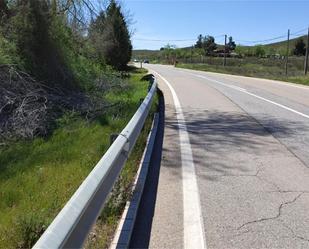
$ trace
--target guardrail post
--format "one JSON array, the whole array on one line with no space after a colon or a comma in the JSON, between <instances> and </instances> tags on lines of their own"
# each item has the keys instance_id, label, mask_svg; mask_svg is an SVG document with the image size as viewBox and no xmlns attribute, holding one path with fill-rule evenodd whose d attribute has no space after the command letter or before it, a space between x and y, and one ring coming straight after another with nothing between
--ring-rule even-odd
<instances>
[{"instance_id":1,"label":"guardrail post","mask_svg":"<svg viewBox=\"0 0 309 249\"><path fill-rule=\"evenodd\" d=\"M116 140L119 135L118 133L112 133L110 136L110 145Z\"/></svg>"}]
</instances>

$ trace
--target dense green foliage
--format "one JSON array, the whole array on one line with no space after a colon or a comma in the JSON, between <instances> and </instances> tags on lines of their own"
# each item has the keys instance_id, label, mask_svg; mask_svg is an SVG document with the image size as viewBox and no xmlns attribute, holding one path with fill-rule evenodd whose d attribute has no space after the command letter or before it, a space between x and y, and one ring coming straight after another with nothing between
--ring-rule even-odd
<instances>
[{"instance_id":1,"label":"dense green foliage","mask_svg":"<svg viewBox=\"0 0 309 249\"><path fill-rule=\"evenodd\" d=\"M109 147L109 134L120 132L132 116L147 93L148 82L140 81L145 71L125 67L131 56L131 45L128 27L119 4L112 0L106 9L99 13L88 0L72 0L68 1L56 0L17 0L12 1L0 0L0 171L0 248L30 248L35 242ZM147 121L136 148L122 173L111 198L100 218L96 239L90 238L89 247L94 243L96 248L107 247L125 203L130 196L131 185L145 144L147 133L151 124L151 115ZM125 73L114 69L126 69ZM154 104L151 114L156 110Z\"/></svg>"},{"instance_id":2,"label":"dense green foliage","mask_svg":"<svg viewBox=\"0 0 309 249\"><path fill-rule=\"evenodd\" d=\"M1 90L0 101L0 140L4 138L26 138L38 135L47 135L53 127L53 121L65 112L73 109L91 117L95 116L104 105L102 99L98 98L97 93L104 91L109 88L111 75L114 71L108 64L112 65L115 69L124 69L130 58L132 48L127 25L120 6L115 1L111 1L106 10L102 10L100 16L95 16L93 8L90 14L85 17L82 13L88 8L87 0L82 1L40 0L21 0L17 1L0 1L0 65ZM98 40L93 41L93 32L101 32ZM95 20L93 25L88 25L91 19ZM10 83L13 76L14 86Z\"/></svg>"},{"instance_id":3,"label":"dense green foliage","mask_svg":"<svg viewBox=\"0 0 309 249\"><path fill-rule=\"evenodd\" d=\"M212 55L217 48L217 44L215 42L215 38L212 36L204 36L204 37L200 34L197 39L197 41L195 45L195 48L199 49L203 49L205 55Z\"/></svg>"},{"instance_id":4,"label":"dense green foliage","mask_svg":"<svg viewBox=\"0 0 309 249\"><path fill-rule=\"evenodd\" d=\"M203 45L202 48L204 49L205 53L205 55L211 55L213 54L215 49L217 49L217 43L216 45L215 40L213 36L206 36L204 39Z\"/></svg>"},{"instance_id":5,"label":"dense green foliage","mask_svg":"<svg viewBox=\"0 0 309 249\"><path fill-rule=\"evenodd\" d=\"M1 23L0 36L0 63L5 64L13 64L19 68L29 73L37 79L42 80L50 85L60 85L65 88L80 87L84 87L85 82L79 70L82 69L87 76L93 75L92 79L98 76L97 74L100 69L106 69L106 63L112 66L116 69L124 69L131 57L131 52L132 48L127 24L120 5L113 0L109 4L106 10L102 10L99 16L90 17L94 20L91 26L87 25L87 20L80 20L79 12L82 12L86 7L82 5L83 1L68 1L64 7L62 1L55 0L51 1L43 0L21 0L17 1L0 1L0 19ZM77 8L77 4L81 5L78 13L73 13L72 9Z\"/></svg>"},{"instance_id":6,"label":"dense green foliage","mask_svg":"<svg viewBox=\"0 0 309 249\"><path fill-rule=\"evenodd\" d=\"M98 54L98 59L105 59L105 62L110 65L116 69L121 70L125 69L127 64L131 58L132 44L131 46L130 35L127 26L126 21L121 11L121 7L113 0L112 0L109 6L105 12L101 12L99 16L92 22L90 30L90 36Z\"/></svg>"},{"instance_id":7,"label":"dense green foliage","mask_svg":"<svg viewBox=\"0 0 309 249\"><path fill-rule=\"evenodd\" d=\"M203 42L204 38L202 34L200 34L197 39L197 41L195 45L195 48L202 48L203 46Z\"/></svg>"},{"instance_id":8,"label":"dense green foliage","mask_svg":"<svg viewBox=\"0 0 309 249\"><path fill-rule=\"evenodd\" d=\"M118 133L122 130L139 106L140 98L144 98L147 93L148 82L140 80L146 71L136 70L120 88L116 88L106 93L105 97L113 107L107 110L92 122L88 122L76 112L68 112L57 120L57 128L52 135L46 138L37 138L33 141L20 141L7 147L0 147L0 248L30 248L81 183L100 158L109 147L109 136L113 133ZM155 110L155 102L144 130L135 150L130 158L118 184L119 188L115 192L116 197L111 200L103 212L99 224L106 229L97 233L99 241L91 240L94 244L102 243L95 248L105 248L111 237L122 209L127 199L130 195L130 188L145 144L147 133L151 124L151 116Z\"/></svg>"},{"instance_id":9,"label":"dense green foliage","mask_svg":"<svg viewBox=\"0 0 309 249\"><path fill-rule=\"evenodd\" d=\"M296 41L295 46L293 53L293 54L299 56L303 55L304 56L306 52L306 45L303 40L304 39L300 38Z\"/></svg>"},{"instance_id":10,"label":"dense green foliage","mask_svg":"<svg viewBox=\"0 0 309 249\"><path fill-rule=\"evenodd\" d=\"M227 47L228 51L232 51L235 50L236 46L235 40L234 42L233 39L230 35L230 37L228 39Z\"/></svg>"},{"instance_id":11,"label":"dense green foliage","mask_svg":"<svg viewBox=\"0 0 309 249\"><path fill-rule=\"evenodd\" d=\"M11 48L1 48L3 54L11 55L11 62L37 78L46 82L51 85L60 84L65 87L69 87L73 85L74 79L70 67L66 60L65 50L75 51L70 45L74 43L74 37L70 34L71 30L65 23L65 16L63 15L54 13L52 6L49 5L47 1L35 0L16 1L16 3L8 5L8 14L2 17L1 33L3 41L7 41L11 44Z\"/></svg>"}]
</instances>

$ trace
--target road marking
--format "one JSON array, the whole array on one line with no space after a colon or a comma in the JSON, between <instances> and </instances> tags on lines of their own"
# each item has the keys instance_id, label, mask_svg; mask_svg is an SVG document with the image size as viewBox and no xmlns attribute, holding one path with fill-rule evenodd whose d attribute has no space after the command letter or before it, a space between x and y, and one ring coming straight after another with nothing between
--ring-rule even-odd
<instances>
[{"instance_id":1,"label":"road marking","mask_svg":"<svg viewBox=\"0 0 309 249\"><path fill-rule=\"evenodd\" d=\"M247 94L254 97L264 101L272 104L299 115L308 119L309 119L309 115L307 115L303 113L293 109L286 106L270 100L255 94L249 92L245 89L232 85L227 84L210 78L204 76L191 73L188 73L195 76L196 77L202 78L208 80L222 85Z\"/></svg>"},{"instance_id":2,"label":"road marking","mask_svg":"<svg viewBox=\"0 0 309 249\"><path fill-rule=\"evenodd\" d=\"M178 125L179 130L180 146L181 150L182 172L183 197L184 221L184 248L191 249L192 248L206 249L206 240L204 234L204 228L202 218L197 180L192 154L192 150L186 125L185 120L179 100L175 91L169 82L162 76L158 73L154 71L166 84L169 88L172 94L174 103L176 110L176 114Z\"/></svg>"},{"instance_id":3,"label":"road marking","mask_svg":"<svg viewBox=\"0 0 309 249\"><path fill-rule=\"evenodd\" d=\"M253 77L237 75L232 75L221 73L211 72L207 72L210 73L217 75L230 76L234 78L238 77L246 79L251 79L261 81L266 81L270 83L283 85L285 87L292 87L301 89L305 90L309 90L309 86L301 85L297 85L296 83L288 82L282 82L274 80L268 79L257 78ZM193 69L177 68L177 69L181 71L185 71L193 75L192 71L197 71Z\"/></svg>"}]
</instances>

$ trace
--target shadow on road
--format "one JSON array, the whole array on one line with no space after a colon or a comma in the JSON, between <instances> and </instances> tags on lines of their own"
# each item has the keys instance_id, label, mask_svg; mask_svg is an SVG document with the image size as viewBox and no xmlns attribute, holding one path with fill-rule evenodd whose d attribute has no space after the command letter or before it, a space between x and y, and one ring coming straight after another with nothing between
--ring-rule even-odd
<instances>
[{"instance_id":1,"label":"shadow on road","mask_svg":"<svg viewBox=\"0 0 309 249\"><path fill-rule=\"evenodd\" d=\"M308 126L304 126L302 122L287 120L279 120L274 117L268 116L260 116L257 120L245 113L237 112L224 112L216 110L207 110L201 109L183 108L184 115L186 120L186 127L190 137L190 141L193 151L193 157L195 165L198 165L197 172L199 178L211 181L220 181L220 177L225 176L253 176L270 161L275 157L285 156L282 146L278 141L274 140L273 136L277 138L283 137L288 138L293 138L300 135L301 132L305 134L309 132ZM162 158L165 167L169 167L177 177L181 178L181 167L180 158L173 157L172 155L176 155L178 139L175 138L179 131L179 125L176 118L165 119L165 107L167 112L170 110L169 106L165 106L163 97L160 98L160 121L159 125L153 153L144 191L138 213L130 244L130 248L148 248L149 246L156 200L162 152L170 158ZM163 137L169 141L170 146L163 149ZM170 116L176 116L175 112Z\"/></svg>"},{"instance_id":2,"label":"shadow on road","mask_svg":"<svg viewBox=\"0 0 309 249\"><path fill-rule=\"evenodd\" d=\"M218 180L218 176L234 174L239 175L255 174L258 169L250 166L250 161L256 161L258 164L262 157L269 157L282 154L282 148L277 141L272 139L272 135L276 138L297 138L301 137L300 132L305 134L309 131L303 123L289 120L279 120L273 117L267 116L260 116L258 121L245 113L233 112L225 112L214 110L210 111L201 109L184 108L185 123L190 137L190 143L193 149L193 157L195 165L204 168L203 173L200 177L213 181ZM165 126L178 131L179 126L177 122L167 120ZM167 139L173 139L172 137Z\"/></svg>"},{"instance_id":3,"label":"shadow on road","mask_svg":"<svg viewBox=\"0 0 309 249\"><path fill-rule=\"evenodd\" d=\"M149 167L148 173L144 189L138 212L131 239L129 248L148 248L149 244L152 226L152 222L154 214L157 192L159 177L161 162L163 139L164 135L165 115L165 106L164 99L161 92L159 92L160 97L159 100L159 122L156 139L155 138L154 150L151 159L151 163Z\"/></svg>"}]
</instances>

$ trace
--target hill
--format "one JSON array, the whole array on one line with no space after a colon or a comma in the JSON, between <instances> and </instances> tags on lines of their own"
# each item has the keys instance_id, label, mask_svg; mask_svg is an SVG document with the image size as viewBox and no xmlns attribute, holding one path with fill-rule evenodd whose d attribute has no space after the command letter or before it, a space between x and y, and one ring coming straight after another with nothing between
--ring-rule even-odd
<instances>
[{"instance_id":1,"label":"hill","mask_svg":"<svg viewBox=\"0 0 309 249\"><path fill-rule=\"evenodd\" d=\"M286 49L287 45L287 41L285 41L287 40L283 41L267 44L263 45L266 47L270 47L274 49ZM300 38L302 38L306 44L307 36L305 35L303 36L298 37L291 39L290 40L290 48L294 48L295 46L296 41Z\"/></svg>"},{"instance_id":2,"label":"hill","mask_svg":"<svg viewBox=\"0 0 309 249\"><path fill-rule=\"evenodd\" d=\"M266 51L266 55L267 53L272 54L278 54L285 55L287 46L287 42L286 40L284 41L277 42L266 44L259 44L251 46L242 45L240 44L236 46L242 50L248 51L253 50L258 46L263 46ZM133 50L132 57L134 59L141 59L139 60L148 59L154 61L160 60L160 59L163 55L163 51L159 50L150 50L145 49L141 50ZM300 38L302 38L306 44L307 36L305 35L303 36L298 37L291 39L290 40L290 52L291 54L295 46L296 41ZM184 47L182 48L176 49L182 51L179 53L187 53L187 54L191 53L191 47ZM218 44L218 49L223 49L224 46L222 44Z\"/></svg>"}]
</instances>

